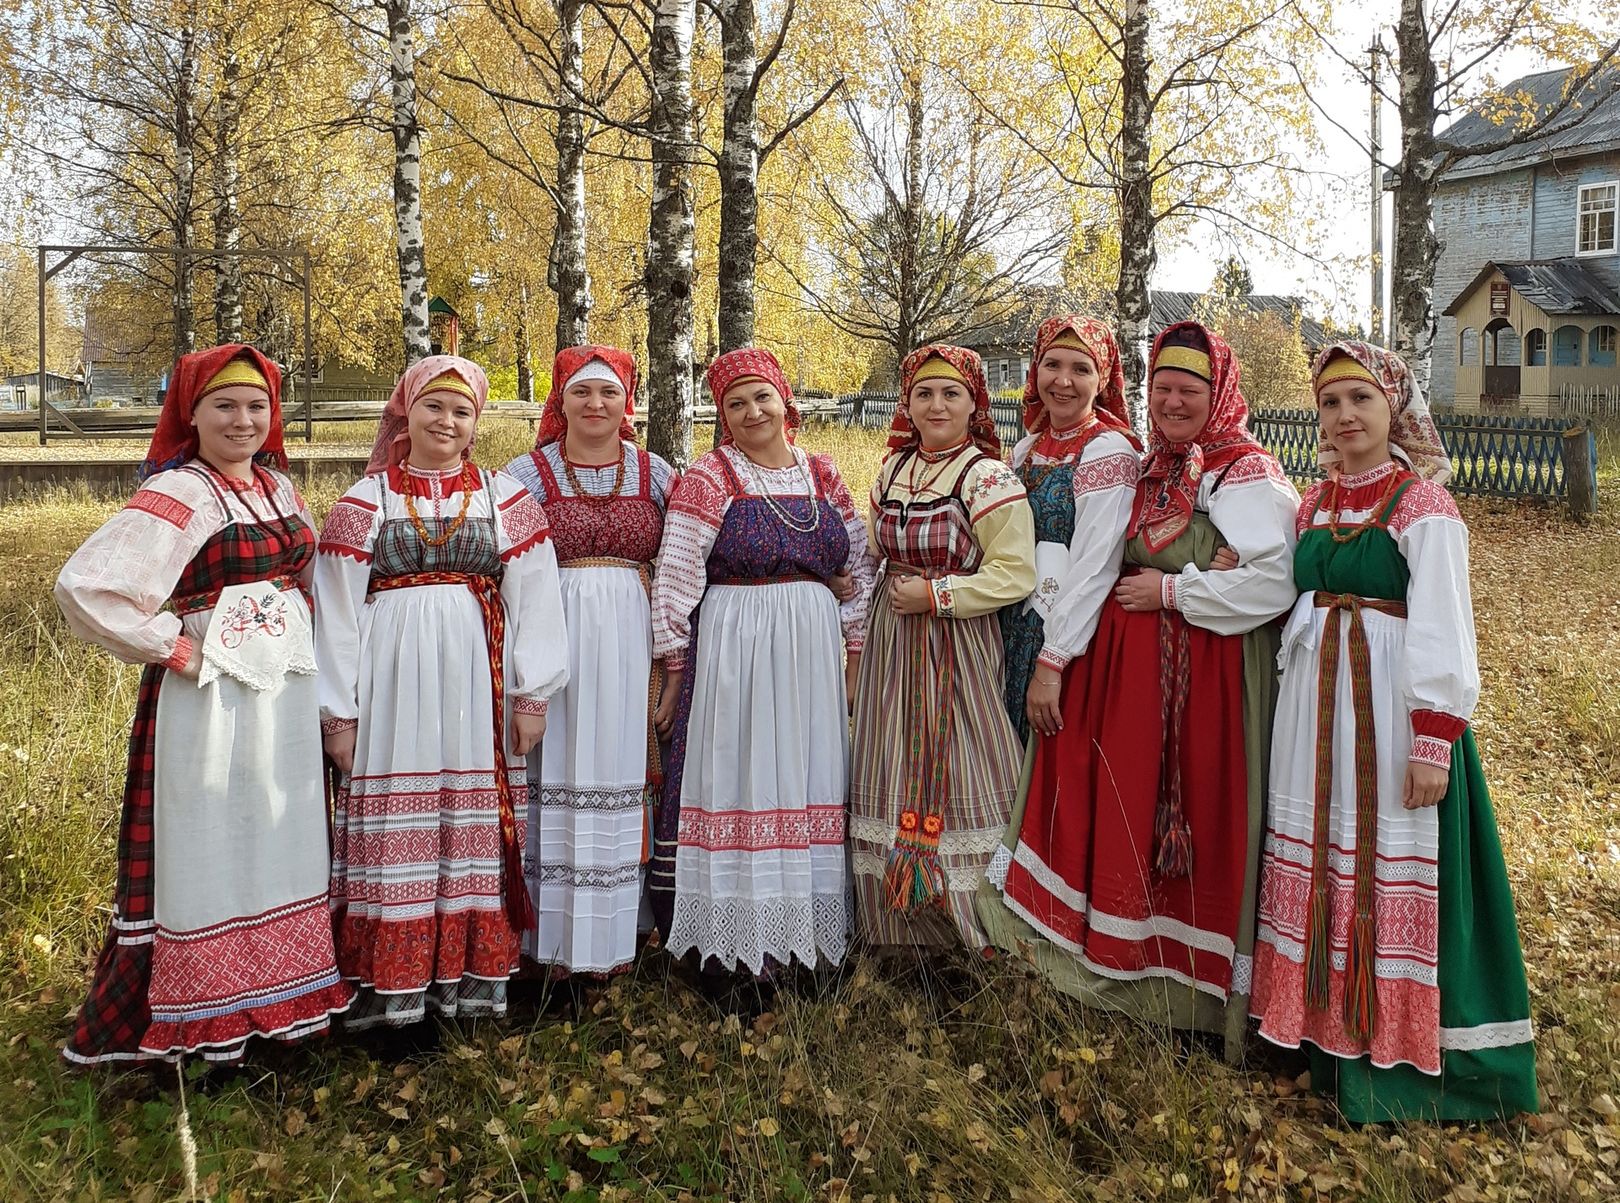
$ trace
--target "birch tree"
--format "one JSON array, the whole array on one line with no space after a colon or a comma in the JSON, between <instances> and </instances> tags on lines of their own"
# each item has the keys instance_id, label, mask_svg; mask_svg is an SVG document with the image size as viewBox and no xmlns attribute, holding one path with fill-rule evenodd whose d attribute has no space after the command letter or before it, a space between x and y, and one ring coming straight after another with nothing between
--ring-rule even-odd
<instances>
[{"instance_id":1,"label":"birch tree","mask_svg":"<svg viewBox=\"0 0 1620 1203\"><path fill-rule=\"evenodd\" d=\"M213 166L213 244L215 249L233 251L241 247L240 165L239 160L241 63L237 53L234 13L227 2L213 31L220 65L220 83L213 126L214 137ZM221 342L241 342L243 335L242 259L228 254L215 263L215 337Z\"/></svg>"},{"instance_id":2,"label":"birch tree","mask_svg":"<svg viewBox=\"0 0 1620 1203\"><path fill-rule=\"evenodd\" d=\"M429 354L428 279L422 212L421 175L421 131L418 108L416 32L410 0L377 0L387 25L389 77L394 152L393 181L396 245L401 302L401 333L406 367Z\"/></svg>"}]
</instances>

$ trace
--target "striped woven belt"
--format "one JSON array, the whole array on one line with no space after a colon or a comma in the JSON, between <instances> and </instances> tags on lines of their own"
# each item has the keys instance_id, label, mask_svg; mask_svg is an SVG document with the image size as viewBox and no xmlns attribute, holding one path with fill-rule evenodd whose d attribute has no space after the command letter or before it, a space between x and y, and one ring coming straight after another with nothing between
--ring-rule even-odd
<instances>
[{"instance_id":1,"label":"striped woven belt","mask_svg":"<svg viewBox=\"0 0 1620 1203\"><path fill-rule=\"evenodd\" d=\"M223 592L222 588L189 595L175 597L172 601L173 610L178 614L184 615L212 609L216 606ZM267 578L263 583L279 591L298 590L309 601L309 595L302 582L296 577L283 575ZM251 582L239 582L245 584Z\"/></svg>"},{"instance_id":2,"label":"striped woven belt","mask_svg":"<svg viewBox=\"0 0 1620 1203\"><path fill-rule=\"evenodd\" d=\"M790 583L824 583L822 578L813 574L796 572L767 577L728 577L716 578L709 581L709 585L732 586L760 586Z\"/></svg>"},{"instance_id":3,"label":"striped woven belt","mask_svg":"<svg viewBox=\"0 0 1620 1203\"><path fill-rule=\"evenodd\" d=\"M1331 958L1331 897L1328 884L1329 824L1334 768L1334 742L1342 615L1350 614L1348 641L1354 721L1356 844L1354 858L1354 917L1351 925L1343 1007L1345 1028L1357 1041L1370 1042L1376 1023L1374 881L1377 815L1377 767L1369 650L1362 614L1365 609L1404 619L1408 611L1404 602L1317 591L1313 599L1315 607L1328 609L1319 654L1317 733L1314 801L1312 878L1305 947L1306 1003L1311 1010L1326 1009L1330 994Z\"/></svg>"},{"instance_id":4,"label":"striped woven belt","mask_svg":"<svg viewBox=\"0 0 1620 1203\"><path fill-rule=\"evenodd\" d=\"M887 576L912 577L920 577L931 580L938 579L950 574L942 570L922 568L890 560L886 563L885 572Z\"/></svg>"},{"instance_id":5,"label":"striped woven belt","mask_svg":"<svg viewBox=\"0 0 1620 1203\"><path fill-rule=\"evenodd\" d=\"M559 568L626 568L640 571L648 566L644 562L625 558L601 556L591 556L559 561Z\"/></svg>"},{"instance_id":6,"label":"striped woven belt","mask_svg":"<svg viewBox=\"0 0 1620 1203\"><path fill-rule=\"evenodd\" d=\"M427 571L373 579L368 586L368 594L429 585L463 585L473 593L482 614L489 660L492 700L494 761L493 767L498 803L499 824L502 849L504 909L510 923L520 933L534 926L536 918L523 874L513 800L506 765L505 742L504 667L505 612L497 578L487 574L440 571Z\"/></svg>"}]
</instances>

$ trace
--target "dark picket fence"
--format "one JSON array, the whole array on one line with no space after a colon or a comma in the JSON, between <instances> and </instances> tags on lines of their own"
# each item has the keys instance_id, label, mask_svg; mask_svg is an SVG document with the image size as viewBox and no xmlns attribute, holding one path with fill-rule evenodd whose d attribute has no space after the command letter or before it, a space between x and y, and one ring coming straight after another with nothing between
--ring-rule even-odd
<instances>
[{"instance_id":1,"label":"dark picket fence","mask_svg":"<svg viewBox=\"0 0 1620 1203\"><path fill-rule=\"evenodd\" d=\"M1585 429L1584 456L1578 438L1565 441L1572 422L1567 418L1537 418L1464 414L1435 414L1435 422L1453 462L1453 475L1447 486L1458 495L1549 501L1570 501L1570 474L1577 473L1576 493L1595 499L1596 434ZM1249 419L1254 436L1276 454L1289 476L1302 483L1320 478L1316 463L1319 419L1314 409L1258 411ZM891 420L898 397L891 393L856 393L835 398L841 423L885 428ZM1008 449L1022 435L1021 394L1005 393L992 398L992 411L1001 440Z\"/></svg>"}]
</instances>

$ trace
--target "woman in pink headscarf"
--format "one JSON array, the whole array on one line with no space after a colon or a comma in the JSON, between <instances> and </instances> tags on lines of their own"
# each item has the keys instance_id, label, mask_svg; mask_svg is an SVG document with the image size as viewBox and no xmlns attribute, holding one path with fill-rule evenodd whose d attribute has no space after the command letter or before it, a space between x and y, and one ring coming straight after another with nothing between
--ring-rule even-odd
<instances>
[{"instance_id":1,"label":"woman in pink headscarf","mask_svg":"<svg viewBox=\"0 0 1620 1203\"><path fill-rule=\"evenodd\" d=\"M535 922L522 872L523 828L514 811L525 789L525 757L544 732L547 699L568 680L568 658L555 555L544 510L516 479L475 466L469 450L489 385L478 365L453 356L432 356L409 367L386 407L366 476L339 500L323 528L315 576L320 702L325 751L344 775L336 803L331 891L340 969L359 989L348 1027L399 1026L423 1019L430 1008L450 1018L504 1015L507 981L518 965L521 934Z\"/></svg>"}]
</instances>

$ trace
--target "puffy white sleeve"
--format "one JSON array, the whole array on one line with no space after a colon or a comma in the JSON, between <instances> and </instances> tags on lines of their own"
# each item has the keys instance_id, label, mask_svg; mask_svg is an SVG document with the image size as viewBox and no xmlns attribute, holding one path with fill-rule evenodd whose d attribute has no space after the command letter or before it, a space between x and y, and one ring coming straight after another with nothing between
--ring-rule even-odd
<instances>
[{"instance_id":1,"label":"puffy white sleeve","mask_svg":"<svg viewBox=\"0 0 1620 1203\"><path fill-rule=\"evenodd\" d=\"M1468 532L1452 499L1443 486L1419 480L1408 487L1391 518L1390 529L1409 569L1403 690L1411 715L1413 741L1410 759L1446 768L1450 765L1452 744L1462 735L1477 703L1480 686L1468 564Z\"/></svg>"},{"instance_id":2,"label":"puffy white sleeve","mask_svg":"<svg viewBox=\"0 0 1620 1203\"><path fill-rule=\"evenodd\" d=\"M1075 521L1066 570L1059 584L1058 600L1044 626L1044 641L1039 660L1060 671L1086 651L1095 632L1103 606L1119 577L1140 466L1138 453L1124 435L1110 431L1093 438L1084 448L1073 474Z\"/></svg>"},{"instance_id":3,"label":"puffy white sleeve","mask_svg":"<svg viewBox=\"0 0 1620 1203\"><path fill-rule=\"evenodd\" d=\"M856 591L848 600L840 603L840 618L847 652L857 655L863 650L868 609L876 576L877 563L869 552L866 520L856 508L852 496L830 456L817 455L822 475L829 483L829 499L842 520L849 540L849 555L843 568L854 578Z\"/></svg>"},{"instance_id":4,"label":"puffy white sleeve","mask_svg":"<svg viewBox=\"0 0 1620 1203\"><path fill-rule=\"evenodd\" d=\"M683 670L691 631L691 617L701 601L707 585L707 559L716 539L733 494L712 458L724 453L714 450L698 460L680 479L669 501L651 598L654 654L672 670Z\"/></svg>"},{"instance_id":5,"label":"puffy white sleeve","mask_svg":"<svg viewBox=\"0 0 1620 1203\"><path fill-rule=\"evenodd\" d=\"M323 734L331 734L357 726L360 647L359 617L366 600L377 530L381 521L381 505L387 487L381 474L361 479L334 506L321 531L314 573L315 645L318 670L317 689Z\"/></svg>"},{"instance_id":6,"label":"puffy white sleeve","mask_svg":"<svg viewBox=\"0 0 1620 1203\"><path fill-rule=\"evenodd\" d=\"M555 547L543 507L518 480L499 471L487 475L485 486L495 491L499 554L503 566L501 594L507 621L507 644L512 675L506 686L514 713L545 714L548 699L568 682L570 672L567 636Z\"/></svg>"},{"instance_id":7,"label":"puffy white sleeve","mask_svg":"<svg viewBox=\"0 0 1620 1203\"><path fill-rule=\"evenodd\" d=\"M193 649L178 616L163 609L182 573L208 539L228 521L218 499L194 473L176 470L155 475L68 559L57 580L53 594L74 634L128 663L183 665Z\"/></svg>"},{"instance_id":8,"label":"puffy white sleeve","mask_svg":"<svg viewBox=\"0 0 1620 1203\"><path fill-rule=\"evenodd\" d=\"M650 452L648 457L652 477L650 493L662 509L667 507L680 479L679 473L663 458Z\"/></svg>"},{"instance_id":9,"label":"puffy white sleeve","mask_svg":"<svg viewBox=\"0 0 1620 1203\"><path fill-rule=\"evenodd\" d=\"M1165 607L1180 611L1191 624L1224 635L1245 634L1289 610L1296 597L1292 561L1300 496L1271 455L1256 453L1240 459L1212 489L1208 502L1208 516L1238 556L1238 566L1227 571L1201 570L1192 565L1163 579Z\"/></svg>"}]
</instances>

